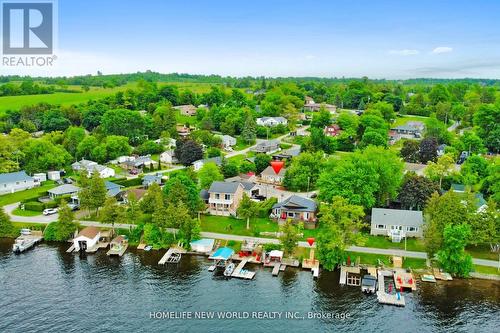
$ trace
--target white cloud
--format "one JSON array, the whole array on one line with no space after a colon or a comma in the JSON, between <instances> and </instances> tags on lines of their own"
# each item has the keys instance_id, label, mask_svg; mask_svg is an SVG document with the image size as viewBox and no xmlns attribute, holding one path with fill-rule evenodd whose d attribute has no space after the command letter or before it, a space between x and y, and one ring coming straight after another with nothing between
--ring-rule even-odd
<instances>
[{"instance_id":1,"label":"white cloud","mask_svg":"<svg viewBox=\"0 0 500 333\"><path fill-rule=\"evenodd\" d=\"M442 46L434 48L432 52L433 54L437 54L448 53L453 51L453 48L449 47Z\"/></svg>"},{"instance_id":2,"label":"white cloud","mask_svg":"<svg viewBox=\"0 0 500 333\"><path fill-rule=\"evenodd\" d=\"M391 50L390 49L389 54L395 55L406 56L416 55L419 54L419 51L414 49L403 49L399 50Z\"/></svg>"},{"instance_id":3,"label":"white cloud","mask_svg":"<svg viewBox=\"0 0 500 333\"><path fill-rule=\"evenodd\" d=\"M318 58L314 55L310 54L308 55L306 55L305 58L307 60L312 60Z\"/></svg>"}]
</instances>

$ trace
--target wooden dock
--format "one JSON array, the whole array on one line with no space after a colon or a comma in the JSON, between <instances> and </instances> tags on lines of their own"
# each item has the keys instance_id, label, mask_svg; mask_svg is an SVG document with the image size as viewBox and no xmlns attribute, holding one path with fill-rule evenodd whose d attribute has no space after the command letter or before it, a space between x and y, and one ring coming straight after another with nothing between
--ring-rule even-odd
<instances>
[{"instance_id":1,"label":"wooden dock","mask_svg":"<svg viewBox=\"0 0 500 333\"><path fill-rule=\"evenodd\" d=\"M109 242L97 242L95 245L89 248L87 248L85 252L88 253L94 253L98 251L99 249L103 248L107 248L109 246Z\"/></svg>"},{"instance_id":2,"label":"wooden dock","mask_svg":"<svg viewBox=\"0 0 500 333\"><path fill-rule=\"evenodd\" d=\"M403 295L399 294L399 300L397 294L390 294L385 291L385 283L384 278L389 277L393 278L393 273L390 271L378 270L378 288L377 293L378 303L399 306L405 306L405 300Z\"/></svg>"},{"instance_id":3,"label":"wooden dock","mask_svg":"<svg viewBox=\"0 0 500 333\"><path fill-rule=\"evenodd\" d=\"M182 253L187 253L185 252L187 251L182 248L178 247L171 247L160 260L158 263L159 265L163 265L167 263L177 263L181 260Z\"/></svg>"},{"instance_id":4,"label":"wooden dock","mask_svg":"<svg viewBox=\"0 0 500 333\"><path fill-rule=\"evenodd\" d=\"M17 238L16 239L14 244L13 245L13 251L16 253L21 253L30 249L43 240L43 235L41 231L31 231L33 232L29 235L21 235Z\"/></svg>"},{"instance_id":5,"label":"wooden dock","mask_svg":"<svg viewBox=\"0 0 500 333\"><path fill-rule=\"evenodd\" d=\"M273 267L272 274L274 276L278 276L281 266L281 263L277 262L276 262Z\"/></svg>"},{"instance_id":6,"label":"wooden dock","mask_svg":"<svg viewBox=\"0 0 500 333\"><path fill-rule=\"evenodd\" d=\"M360 267L358 266L341 266L340 269L340 277L339 284L341 285L345 285L345 284L353 286L359 286L361 277L360 274L361 274Z\"/></svg>"},{"instance_id":7,"label":"wooden dock","mask_svg":"<svg viewBox=\"0 0 500 333\"><path fill-rule=\"evenodd\" d=\"M248 263L250 258L245 256L242 260L234 270L231 276L236 278L247 279L253 279L256 273L254 272L248 271L244 269L244 266Z\"/></svg>"},{"instance_id":8,"label":"wooden dock","mask_svg":"<svg viewBox=\"0 0 500 333\"><path fill-rule=\"evenodd\" d=\"M409 273L402 269L397 269L399 270L395 270L394 275L395 286L398 291L402 288L406 288L410 289L413 291L417 290L416 286L416 282L414 277L412 273Z\"/></svg>"},{"instance_id":9,"label":"wooden dock","mask_svg":"<svg viewBox=\"0 0 500 333\"><path fill-rule=\"evenodd\" d=\"M69 253L73 252L75 249L75 247L73 243L72 244L70 247L70 248L67 249L66 252Z\"/></svg>"}]
</instances>

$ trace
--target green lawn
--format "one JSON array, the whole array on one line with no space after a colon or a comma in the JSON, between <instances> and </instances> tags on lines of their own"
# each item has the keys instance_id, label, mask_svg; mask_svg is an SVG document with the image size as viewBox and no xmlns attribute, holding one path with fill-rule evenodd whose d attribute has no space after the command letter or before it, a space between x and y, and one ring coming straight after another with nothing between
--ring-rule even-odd
<instances>
[{"instance_id":1,"label":"green lawn","mask_svg":"<svg viewBox=\"0 0 500 333\"><path fill-rule=\"evenodd\" d=\"M8 109L17 110L26 105L31 105L43 102L51 104L68 105L81 103L93 99L99 99L113 94L119 91L122 91L134 87L136 84L130 84L119 87L111 88L103 88L93 87L87 92L76 92L72 93L62 92L58 92L51 94L28 95L18 96L10 96L0 97L0 115Z\"/></svg>"},{"instance_id":2,"label":"green lawn","mask_svg":"<svg viewBox=\"0 0 500 333\"><path fill-rule=\"evenodd\" d=\"M396 118L395 122L391 125L391 127L395 127L400 126L405 124L409 121L416 121L425 122L428 118L428 117L409 115L404 115L406 116L401 116Z\"/></svg>"},{"instance_id":3,"label":"green lawn","mask_svg":"<svg viewBox=\"0 0 500 333\"><path fill-rule=\"evenodd\" d=\"M392 266L389 256L376 254L371 254L356 252L347 252L351 259L351 262L355 262L359 256L361 265L362 264L374 265L378 265L378 260L382 261L384 265L388 266ZM418 269L426 267L426 263L425 259L411 258L403 258L403 267L406 268Z\"/></svg>"},{"instance_id":4,"label":"green lawn","mask_svg":"<svg viewBox=\"0 0 500 333\"><path fill-rule=\"evenodd\" d=\"M404 251L405 245L404 240L399 243L394 243L390 241L388 237L370 235L366 235L367 239L364 245L365 247L369 247L387 249L403 249ZM406 244L407 245L406 250L410 251L414 251L425 252L425 249L423 240L415 238L408 238Z\"/></svg>"},{"instance_id":5,"label":"green lawn","mask_svg":"<svg viewBox=\"0 0 500 333\"><path fill-rule=\"evenodd\" d=\"M28 199L32 199L37 198L45 194L46 191L56 186L55 182L51 181L46 181L39 187L23 191L15 192L16 193L5 194L0 196L0 206L2 206L13 203Z\"/></svg>"},{"instance_id":6,"label":"green lawn","mask_svg":"<svg viewBox=\"0 0 500 333\"><path fill-rule=\"evenodd\" d=\"M21 208L17 208L12 211L12 213L13 215L22 216L28 217L37 216L41 215L42 213L38 211L25 210L19 209Z\"/></svg>"},{"instance_id":7,"label":"green lawn","mask_svg":"<svg viewBox=\"0 0 500 333\"><path fill-rule=\"evenodd\" d=\"M500 275L500 270L499 272L498 267L492 267L486 266L474 265L474 271L478 273L485 274Z\"/></svg>"},{"instance_id":8,"label":"green lawn","mask_svg":"<svg viewBox=\"0 0 500 333\"><path fill-rule=\"evenodd\" d=\"M488 244L483 244L485 245L471 246L467 247L466 250L473 258L485 259L490 260L499 260L499 255L500 254L491 252Z\"/></svg>"},{"instance_id":9,"label":"green lawn","mask_svg":"<svg viewBox=\"0 0 500 333\"><path fill-rule=\"evenodd\" d=\"M233 147L234 150L237 151L245 149L251 146L253 144L249 144L246 140L243 140L239 135L237 138L237 144L234 146Z\"/></svg>"},{"instance_id":10,"label":"green lawn","mask_svg":"<svg viewBox=\"0 0 500 333\"><path fill-rule=\"evenodd\" d=\"M267 218L254 218L250 220L250 229L246 229L246 220L242 220L229 217L220 216L202 215L201 218L201 228L203 231L238 235L258 237L260 232L277 232L279 229L277 223Z\"/></svg>"}]
</instances>

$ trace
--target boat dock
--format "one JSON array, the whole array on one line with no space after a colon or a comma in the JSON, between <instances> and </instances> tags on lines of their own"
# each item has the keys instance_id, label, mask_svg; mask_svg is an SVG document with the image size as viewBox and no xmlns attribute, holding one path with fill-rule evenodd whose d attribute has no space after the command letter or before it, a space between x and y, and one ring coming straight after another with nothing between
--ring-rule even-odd
<instances>
[{"instance_id":1,"label":"boat dock","mask_svg":"<svg viewBox=\"0 0 500 333\"><path fill-rule=\"evenodd\" d=\"M414 278L412 273L409 273L402 269L399 269L395 270L394 275L395 286L397 290L401 290L401 288L406 288L410 289L413 291L417 290L416 286L416 282Z\"/></svg>"},{"instance_id":2,"label":"boat dock","mask_svg":"<svg viewBox=\"0 0 500 333\"><path fill-rule=\"evenodd\" d=\"M98 251L99 249L104 248L104 249L108 247L109 246L109 242L105 242L99 241L93 246L89 248L87 248L85 252L88 253L94 253Z\"/></svg>"},{"instance_id":3,"label":"boat dock","mask_svg":"<svg viewBox=\"0 0 500 333\"><path fill-rule=\"evenodd\" d=\"M108 256L115 255L117 255L121 257L126 251L128 247L128 244L125 244L119 247L112 247L107 253Z\"/></svg>"},{"instance_id":4,"label":"boat dock","mask_svg":"<svg viewBox=\"0 0 500 333\"><path fill-rule=\"evenodd\" d=\"M31 233L29 234L20 235L15 241L13 245L13 251L16 253L21 253L35 246L35 245L43 240L43 235L41 231L31 231Z\"/></svg>"},{"instance_id":5,"label":"boat dock","mask_svg":"<svg viewBox=\"0 0 500 333\"><path fill-rule=\"evenodd\" d=\"M274 276L278 276L280 269L281 271L281 266L282 266L280 262L276 262L273 267L272 274Z\"/></svg>"},{"instance_id":6,"label":"boat dock","mask_svg":"<svg viewBox=\"0 0 500 333\"><path fill-rule=\"evenodd\" d=\"M233 277L244 279L253 279L256 273L254 272L248 271L244 269L244 266L248 263L250 258L246 257L242 259L242 260L234 270L232 274L230 275Z\"/></svg>"},{"instance_id":7,"label":"boat dock","mask_svg":"<svg viewBox=\"0 0 500 333\"><path fill-rule=\"evenodd\" d=\"M399 298L397 294L390 294L385 291L385 277L389 277L393 278L393 273L390 271L378 270L378 289L377 293L378 303L399 306L405 306L405 300L403 295L399 294Z\"/></svg>"},{"instance_id":8,"label":"boat dock","mask_svg":"<svg viewBox=\"0 0 500 333\"><path fill-rule=\"evenodd\" d=\"M361 271L359 266L341 266L340 269L340 277L339 284L342 285L356 286L360 286L361 282Z\"/></svg>"},{"instance_id":9,"label":"boat dock","mask_svg":"<svg viewBox=\"0 0 500 333\"><path fill-rule=\"evenodd\" d=\"M159 265L163 265L167 263L177 263L181 260L182 253L187 253L185 252L187 251L180 247L171 247L160 260L158 263Z\"/></svg>"}]
</instances>

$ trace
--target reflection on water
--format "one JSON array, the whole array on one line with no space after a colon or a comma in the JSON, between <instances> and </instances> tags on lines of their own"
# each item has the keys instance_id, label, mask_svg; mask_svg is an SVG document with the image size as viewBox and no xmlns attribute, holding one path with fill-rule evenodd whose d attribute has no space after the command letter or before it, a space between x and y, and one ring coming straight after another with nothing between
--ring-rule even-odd
<instances>
[{"instance_id":1,"label":"reflection on water","mask_svg":"<svg viewBox=\"0 0 500 333\"><path fill-rule=\"evenodd\" d=\"M310 272L297 269L288 269L278 277L272 277L270 269L255 265L249 267L258 273L253 281L227 279L223 276L214 276L206 270L210 264L205 257L184 256L179 264L162 266L156 265L163 252L147 252L130 250L121 258L106 256L105 251L85 256L65 253L66 244L41 244L32 250L17 256L10 252L12 240L0 239L0 332L57 331L155 331L190 332L194 331L213 332L309 331L430 332L494 332L496 327L500 327L500 283L480 280L458 280L433 284L418 284L418 292L406 294L407 306L403 308L378 305L375 296L364 296L358 288L338 286L339 272L322 272L319 279L314 281ZM307 313L348 313L351 318L344 320L323 318L307 319L241 319L207 320L150 319L150 313L157 311L271 311Z\"/></svg>"}]
</instances>

